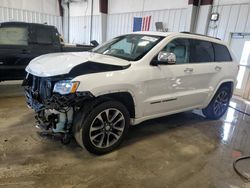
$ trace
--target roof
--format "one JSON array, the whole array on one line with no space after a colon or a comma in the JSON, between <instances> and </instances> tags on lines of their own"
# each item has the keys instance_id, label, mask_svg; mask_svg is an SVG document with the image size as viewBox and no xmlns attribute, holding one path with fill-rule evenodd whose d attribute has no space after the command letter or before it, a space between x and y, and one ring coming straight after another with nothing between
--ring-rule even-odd
<instances>
[{"instance_id":1,"label":"roof","mask_svg":"<svg viewBox=\"0 0 250 188\"><path fill-rule=\"evenodd\" d=\"M201 39L217 43L224 44L224 42L217 38L209 36L193 33L185 32L164 32L148 31L141 31L137 32L133 32L129 34L140 34L147 35L160 36L164 37L171 36L177 36L188 37L196 39Z\"/></svg>"},{"instance_id":2,"label":"roof","mask_svg":"<svg viewBox=\"0 0 250 188\"><path fill-rule=\"evenodd\" d=\"M139 31L137 32L133 32L133 34L141 34L148 35L161 36L165 37L170 35L174 33L172 32L163 32L149 31Z\"/></svg>"},{"instance_id":3,"label":"roof","mask_svg":"<svg viewBox=\"0 0 250 188\"><path fill-rule=\"evenodd\" d=\"M52 27L56 27L55 26L44 24L35 23L21 22L2 22L1 21L0 26L2 25L9 26L11 25L12 27L13 25L18 26L26 26L30 25L37 26Z\"/></svg>"}]
</instances>

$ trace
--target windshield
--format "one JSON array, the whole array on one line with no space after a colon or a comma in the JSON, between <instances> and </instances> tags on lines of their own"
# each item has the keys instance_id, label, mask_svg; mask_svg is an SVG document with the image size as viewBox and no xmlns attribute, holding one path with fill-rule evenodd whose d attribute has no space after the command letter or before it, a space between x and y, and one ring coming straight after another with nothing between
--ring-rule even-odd
<instances>
[{"instance_id":1,"label":"windshield","mask_svg":"<svg viewBox=\"0 0 250 188\"><path fill-rule=\"evenodd\" d=\"M92 50L93 52L101 54L108 55L112 56L131 61L136 61L140 59L154 47L163 37L159 36L144 35L136 34L129 34L131 35L120 36L115 38Z\"/></svg>"}]
</instances>

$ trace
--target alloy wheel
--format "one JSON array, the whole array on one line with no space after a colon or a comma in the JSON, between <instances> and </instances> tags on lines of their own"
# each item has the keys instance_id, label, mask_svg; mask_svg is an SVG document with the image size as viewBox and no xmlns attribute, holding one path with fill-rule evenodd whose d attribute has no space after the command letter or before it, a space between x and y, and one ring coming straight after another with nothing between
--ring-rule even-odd
<instances>
[{"instance_id":1,"label":"alloy wheel","mask_svg":"<svg viewBox=\"0 0 250 188\"><path fill-rule=\"evenodd\" d=\"M217 96L214 103L214 113L216 116L220 116L226 111L228 107L229 97L228 92L224 91L221 91Z\"/></svg>"},{"instance_id":2,"label":"alloy wheel","mask_svg":"<svg viewBox=\"0 0 250 188\"><path fill-rule=\"evenodd\" d=\"M95 147L100 148L106 148L111 146L117 142L120 138L121 137L125 127L125 119L123 114L117 109L113 108L109 108L99 113L94 119L91 124L89 131L89 137L91 142Z\"/></svg>"}]
</instances>

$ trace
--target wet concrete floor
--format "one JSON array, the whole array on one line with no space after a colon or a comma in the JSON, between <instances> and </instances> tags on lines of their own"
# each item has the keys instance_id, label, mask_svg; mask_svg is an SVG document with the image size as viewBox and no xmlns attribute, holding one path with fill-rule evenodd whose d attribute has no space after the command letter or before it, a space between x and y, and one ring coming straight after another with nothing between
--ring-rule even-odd
<instances>
[{"instance_id":1,"label":"wet concrete floor","mask_svg":"<svg viewBox=\"0 0 250 188\"><path fill-rule=\"evenodd\" d=\"M67 188L90 187L166 187L173 188L177 187L228 188L244 187L250 188L250 184L241 180L233 170L232 163L237 157L250 154L250 118L230 108L221 120L213 121L207 120L197 112L187 112L148 121L130 129L128 137L119 149L109 154L102 156L94 156L78 146L74 141L65 147L59 141L38 137L37 130L34 125L33 111L27 108L19 86L0 84L0 188L5 187L63 187ZM250 104L237 99L233 99L231 105L250 113ZM246 173L250 174L250 160L238 163L239 168Z\"/></svg>"}]
</instances>

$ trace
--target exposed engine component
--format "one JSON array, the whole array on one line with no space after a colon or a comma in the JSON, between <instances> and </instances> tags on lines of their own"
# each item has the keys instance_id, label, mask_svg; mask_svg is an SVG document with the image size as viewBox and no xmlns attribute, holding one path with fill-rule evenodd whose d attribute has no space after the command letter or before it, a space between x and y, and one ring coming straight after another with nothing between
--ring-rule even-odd
<instances>
[{"instance_id":1,"label":"exposed engine component","mask_svg":"<svg viewBox=\"0 0 250 188\"><path fill-rule=\"evenodd\" d=\"M25 92L28 106L35 110L36 114L37 126L44 131L44 135L49 134L56 136L60 135L62 144L69 144L71 137L71 132L73 120L73 116L84 100L92 98L92 94L88 92L82 92L64 95L60 95L57 93L51 93L55 83L60 79L55 77L51 78L42 78L30 75L27 75L26 79L24 80L23 85L25 88Z\"/></svg>"},{"instance_id":2,"label":"exposed engine component","mask_svg":"<svg viewBox=\"0 0 250 188\"><path fill-rule=\"evenodd\" d=\"M66 111L58 111L54 109L53 110L49 109L46 109L39 112L36 117L38 124L39 127L45 130L52 130L53 133L66 133L71 127L73 119L73 108L68 108L70 109L63 109Z\"/></svg>"}]
</instances>

